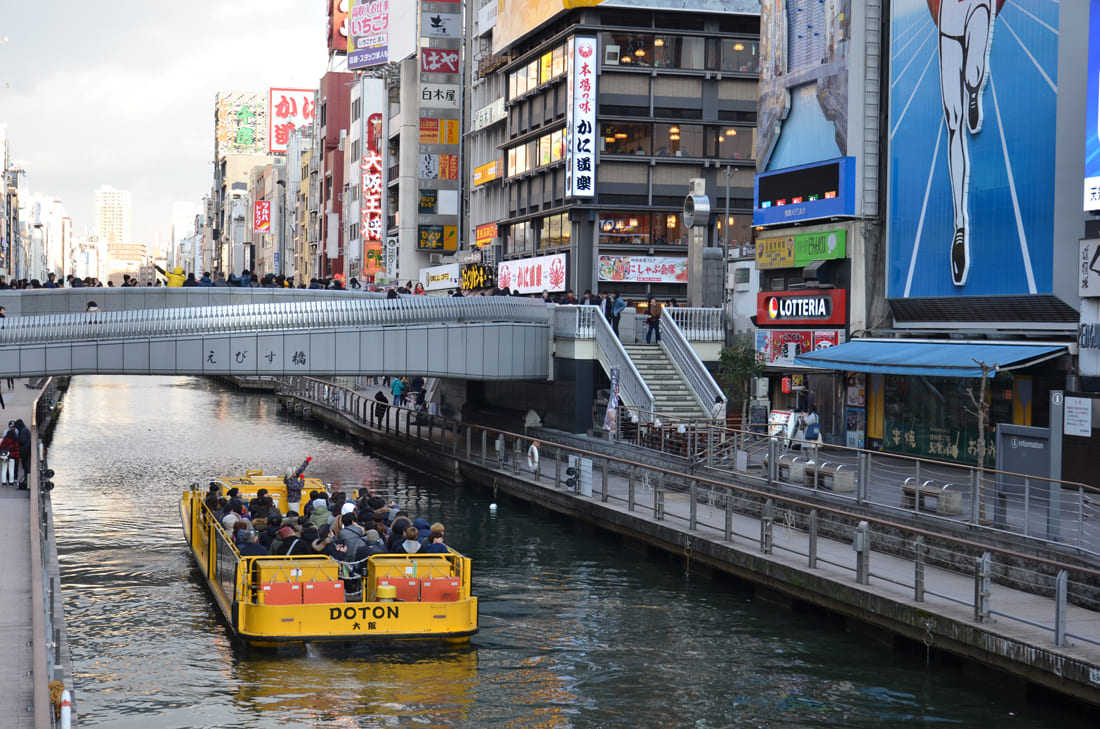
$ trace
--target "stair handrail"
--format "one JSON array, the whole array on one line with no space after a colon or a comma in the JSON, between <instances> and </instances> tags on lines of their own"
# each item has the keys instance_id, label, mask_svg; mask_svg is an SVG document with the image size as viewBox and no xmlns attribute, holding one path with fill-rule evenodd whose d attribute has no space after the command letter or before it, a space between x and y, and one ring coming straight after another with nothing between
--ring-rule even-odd
<instances>
[{"instance_id":1,"label":"stair handrail","mask_svg":"<svg viewBox=\"0 0 1100 729\"><path fill-rule=\"evenodd\" d=\"M599 307L588 305L555 305L552 318L554 335L579 339L591 339L595 341L597 359L609 376L614 366L620 366L619 383L620 402L632 407L645 422L652 422L655 400L652 392Z\"/></svg>"},{"instance_id":2,"label":"stair handrail","mask_svg":"<svg viewBox=\"0 0 1100 729\"><path fill-rule=\"evenodd\" d=\"M725 322L722 309L701 307L663 307L663 312L667 312L690 341L725 342Z\"/></svg>"},{"instance_id":3,"label":"stair handrail","mask_svg":"<svg viewBox=\"0 0 1100 729\"><path fill-rule=\"evenodd\" d=\"M717 420L722 420L726 409L727 401L726 397L691 345L668 308L662 308L661 346L688 386L708 417Z\"/></svg>"}]
</instances>

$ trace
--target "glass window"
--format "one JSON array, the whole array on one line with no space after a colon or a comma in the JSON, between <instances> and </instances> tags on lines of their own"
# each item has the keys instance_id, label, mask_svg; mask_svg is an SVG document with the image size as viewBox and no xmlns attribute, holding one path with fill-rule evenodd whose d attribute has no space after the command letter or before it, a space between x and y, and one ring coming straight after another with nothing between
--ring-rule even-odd
<instances>
[{"instance_id":1,"label":"glass window","mask_svg":"<svg viewBox=\"0 0 1100 729\"><path fill-rule=\"evenodd\" d=\"M729 245L734 246L746 245L752 243L752 226L751 215L731 215L728 220L731 232L729 241ZM723 246L726 242L724 228L723 211L719 210L719 215L717 221L717 229L718 243ZM724 175L719 175L720 185ZM724 192L721 192L722 197L724 201Z\"/></svg>"},{"instance_id":2,"label":"glass window","mask_svg":"<svg viewBox=\"0 0 1100 729\"><path fill-rule=\"evenodd\" d=\"M552 76L555 78L564 74L566 69L565 66L566 59L565 46L561 45L553 50L552 65Z\"/></svg>"},{"instance_id":3,"label":"glass window","mask_svg":"<svg viewBox=\"0 0 1100 729\"><path fill-rule=\"evenodd\" d=\"M604 245L610 244L619 245L650 245L651 239L651 215L642 213L610 213L600 215L599 221L600 227L599 244Z\"/></svg>"},{"instance_id":4,"label":"glass window","mask_svg":"<svg viewBox=\"0 0 1100 729\"><path fill-rule=\"evenodd\" d=\"M570 241L570 225L567 214L560 214L545 217L541 221L541 233L539 243L539 248L557 247L569 245Z\"/></svg>"},{"instance_id":5,"label":"glass window","mask_svg":"<svg viewBox=\"0 0 1100 729\"><path fill-rule=\"evenodd\" d=\"M551 133L551 162L556 162L560 160L564 157L564 130L559 130Z\"/></svg>"},{"instance_id":6,"label":"glass window","mask_svg":"<svg viewBox=\"0 0 1100 729\"><path fill-rule=\"evenodd\" d=\"M604 65L628 65L648 67L653 65L653 59L654 49L652 36L636 34L612 33L605 33L604 37Z\"/></svg>"},{"instance_id":7,"label":"glass window","mask_svg":"<svg viewBox=\"0 0 1100 729\"><path fill-rule=\"evenodd\" d=\"M506 174L510 177L519 174L516 166L517 162L517 155L516 148L512 148L507 151L507 169Z\"/></svg>"},{"instance_id":8,"label":"glass window","mask_svg":"<svg viewBox=\"0 0 1100 729\"><path fill-rule=\"evenodd\" d=\"M683 225L682 216L678 213L655 213L653 223L654 245L687 245L687 230Z\"/></svg>"},{"instance_id":9,"label":"glass window","mask_svg":"<svg viewBox=\"0 0 1100 729\"><path fill-rule=\"evenodd\" d=\"M724 71L754 73L759 72L759 44L756 40L722 39L721 44L721 51L720 68Z\"/></svg>"},{"instance_id":10,"label":"glass window","mask_svg":"<svg viewBox=\"0 0 1100 729\"><path fill-rule=\"evenodd\" d=\"M606 154L630 154L647 155L652 154L653 145L652 130L652 124L602 123L601 128L600 150Z\"/></svg>"},{"instance_id":11,"label":"glass window","mask_svg":"<svg viewBox=\"0 0 1100 729\"><path fill-rule=\"evenodd\" d=\"M548 83L553 77L553 72L552 68L553 62L553 51L549 51L540 56L539 69L539 76L540 84Z\"/></svg>"},{"instance_id":12,"label":"glass window","mask_svg":"<svg viewBox=\"0 0 1100 729\"><path fill-rule=\"evenodd\" d=\"M755 142L755 128L735 127L731 125L721 127L707 127L707 133L708 139L707 156L713 156L723 159L743 159L748 160L753 158Z\"/></svg>"},{"instance_id":13,"label":"glass window","mask_svg":"<svg viewBox=\"0 0 1100 729\"><path fill-rule=\"evenodd\" d=\"M540 137L539 142L539 166L545 166L551 164L551 154L552 140L550 134Z\"/></svg>"},{"instance_id":14,"label":"glass window","mask_svg":"<svg viewBox=\"0 0 1100 729\"><path fill-rule=\"evenodd\" d=\"M535 89L539 84L539 59L536 58L530 62L527 67L528 85L528 90L531 91Z\"/></svg>"},{"instance_id":15,"label":"glass window","mask_svg":"<svg viewBox=\"0 0 1100 729\"><path fill-rule=\"evenodd\" d=\"M662 156L695 157L703 157L703 149L704 129L701 125L681 124L659 124L655 125L654 141L657 146L656 154Z\"/></svg>"}]
</instances>

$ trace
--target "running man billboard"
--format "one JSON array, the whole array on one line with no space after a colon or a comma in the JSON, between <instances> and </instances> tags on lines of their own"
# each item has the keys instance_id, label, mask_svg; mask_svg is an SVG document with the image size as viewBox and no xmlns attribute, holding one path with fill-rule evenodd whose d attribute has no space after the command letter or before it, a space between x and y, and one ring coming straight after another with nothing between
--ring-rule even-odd
<instances>
[{"instance_id":1,"label":"running man billboard","mask_svg":"<svg viewBox=\"0 0 1100 729\"><path fill-rule=\"evenodd\" d=\"M1071 259L1056 267L1057 214L1056 167L1061 165L1057 135L1059 108L1071 102L1058 94L1084 96L1076 78L1059 80L1060 5L1041 0L894 0L890 19L889 188L888 192L888 298L1056 294L1055 281L1072 274ZM1064 31L1060 41L1069 49Z\"/></svg>"}]
</instances>

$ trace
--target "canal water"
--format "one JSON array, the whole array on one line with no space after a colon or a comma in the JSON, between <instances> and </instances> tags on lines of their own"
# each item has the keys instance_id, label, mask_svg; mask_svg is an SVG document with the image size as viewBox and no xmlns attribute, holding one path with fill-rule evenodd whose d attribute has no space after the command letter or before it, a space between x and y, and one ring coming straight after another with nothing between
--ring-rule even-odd
<instances>
[{"instance_id":1,"label":"canal water","mask_svg":"<svg viewBox=\"0 0 1100 729\"><path fill-rule=\"evenodd\" d=\"M122 728L323 726L338 727L693 727L896 727L915 726L1069 728L1085 725L1051 708L1024 704L1021 697L977 683L956 669L926 668L923 657L900 656L839 631L820 619L794 615L753 600L746 592L684 575L682 565L666 560L649 561L608 536L576 528L560 516L533 512L522 502L502 500L494 510L488 490L451 487L375 457L335 433L300 424L279 413L271 396L241 394L199 377L74 377L48 451L57 486L53 494L76 696L82 725ZM181 489L208 474L241 474L247 469L281 470L313 456L309 474L351 488L370 483L417 515L446 524L448 542L473 558L475 592L480 596L481 630L466 648L394 645L346 650L312 645L292 650L252 650L231 639L192 565L183 542L177 505Z\"/></svg>"}]
</instances>

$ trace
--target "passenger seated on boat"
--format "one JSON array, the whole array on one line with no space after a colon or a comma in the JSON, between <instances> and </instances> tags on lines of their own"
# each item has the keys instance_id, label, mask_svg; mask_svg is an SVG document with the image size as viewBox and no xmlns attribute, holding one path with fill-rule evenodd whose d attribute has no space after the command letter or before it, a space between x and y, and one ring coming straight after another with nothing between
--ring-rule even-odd
<instances>
[{"instance_id":1,"label":"passenger seated on boat","mask_svg":"<svg viewBox=\"0 0 1100 729\"><path fill-rule=\"evenodd\" d=\"M217 511L220 507L220 488L219 484L215 482L211 482L208 488L208 492L205 497L204 501L207 507L213 512Z\"/></svg>"},{"instance_id":2,"label":"passenger seated on boat","mask_svg":"<svg viewBox=\"0 0 1100 729\"><path fill-rule=\"evenodd\" d=\"M355 556L356 561L364 560L376 554L382 554L386 553L386 546L378 531L374 529L368 529L365 534L365 538L362 546ZM365 563L362 568L365 570Z\"/></svg>"},{"instance_id":3,"label":"passenger seated on boat","mask_svg":"<svg viewBox=\"0 0 1100 729\"><path fill-rule=\"evenodd\" d=\"M354 556L365 540L365 533L363 529L355 520L355 515L352 513L347 513L340 516L341 523L341 527L337 535L337 541L345 547L346 547L348 555Z\"/></svg>"},{"instance_id":4,"label":"passenger seated on boat","mask_svg":"<svg viewBox=\"0 0 1100 729\"><path fill-rule=\"evenodd\" d=\"M346 549L341 545L337 545L335 538L330 527L327 524L320 527L317 531L317 536L310 544L313 554L324 554L335 559L343 560Z\"/></svg>"},{"instance_id":5,"label":"passenger seated on boat","mask_svg":"<svg viewBox=\"0 0 1100 729\"><path fill-rule=\"evenodd\" d=\"M269 553L273 555L285 555L287 549L290 545L290 541L296 538L294 530L289 526L281 526L278 530L269 548Z\"/></svg>"},{"instance_id":6,"label":"passenger seated on boat","mask_svg":"<svg viewBox=\"0 0 1100 729\"><path fill-rule=\"evenodd\" d=\"M229 509L241 513L243 510L244 505L240 495L239 489L236 487L232 487L227 493L226 495L229 500Z\"/></svg>"},{"instance_id":7,"label":"passenger seated on boat","mask_svg":"<svg viewBox=\"0 0 1100 729\"><path fill-rule=\"evenodd\" d=\"M299 545L289 553L294 554L298 554L311 555L315 554L312 544L319 539L318 528L312 521L307 520L302 526L299 536Z\"/></svg>"},{"instance_id":8,"label":"passenger seated on boat","mask_svg":"<svg viewBox=\"0 0 1100 729\"><path fill-rule=\"evenodd\" d=\"M317 528L330 525L330 519L331 513L326 503L321 500L313 501L313 508L310 517L312 524Z\"/></svg>"},{"instance_id":9,"label":"passenger seated on boat","mask_svg":"<svg viewBox=\"0 0 1100 729\"><path fill-rule=\"evenodd\" d=\"M213 511L214 518L219 522L225 517L228 512L228 499L224 497L220 497L218 500L218 506Z\"/></svg>"},{"instance_id":10,"label":"passenger seated on boat","mask_svg":"<svg viewBox=\"0 0 1100 729\"><path fill-rule=\"evenodd\" d=\"M221 523L224 529L231 534L235 531L234 527L241 518L239 514L233 511L228 511L221 520Z\"/></svg>"},{"instance_id":11,"label":"passenger seated on boat","mask_svg":"<svg viewBox=\"0 0 1100 729\"><path fill-rule=\"evenodd\" d=\"M429 523L424 517L417 517L412 523L418 530L418 540L423 544L426 542L431 532L431 528Z\"/></svg>"},{"instance_id":12,"label":"passenger seated on boat","mask_svg":"<svg viewBox=\"0 0 1100 729\"><path fill-rule=\"evenodd\" d=\"M450 552L449 548L444 544L444 532L441 524L432 524L432 530L430 533L427 543L420 553L426 554L445 554ZM439 527L438 532L435 527Z\"/></svg>"},{"instance_id":13,"label":"passenger seated on boat","mask_svg":"<svg viewBox=\"0 0 1100 729\"><path fill-rule=\"evenodd\" d=\"M403 552L401 545L404 540L405 530L411 526L411 521L405 512L399 512L390 525L390 532L387 541L387 548L390 553L399 553Z\"/></svg>"},{"instance_id":14,"label":"passenger seated on boat","mask_svg":"<svg viewBox=\"0 0 1100 729\"><path fill-rule=\"evenodd\" d=\"M259 534L253 530L242 530L240 539L238 542L238 550L242 556L264 556L268 554L267 550L263 545L259 543Z\"/></svg>"},{"instance_id":15,"label":"passenger seated on boat","mask_svg":"<svg viewBox=\"0 0 1100 729\"><path fill-rule=\"evenodd\" d=\"M421 550L422 545L418 538L419 532L415 526L410 525L405 531L405 537L397 553L415 554Z\"/></svg>"},{"instance_id":16,"label":"passenger seated on boat","mask_svg":"<svg viewBox=\"0 0 1100 729\"><path fill-rule=\"evenodd\" d=\"M268 519L266 528L259 533L259 540L262 545L269 550L279 531L282 527L282 517L278 514L274 514Z\"/></svg>"},{"instance_id":17,"label":"passenger seated on boat","mask_svg":"<svg viewBox=\"0 0 1100 729\"><path fill-rule=\"evenodd\" d=\"M382 517L376 514L374 514L371 519L371 524L367 525L377 531L383 543L384 547L388 538L389 532Z\"/></svg>"},{"instance_id":18,"label":"passenger seated on boat","mask_svg":"<svg viewBox=\"0 0 1100 729\"><path fill-rule=\"evenodd\" d=\"M269 516L270 512L275 506L274 501L268 493L267 489L260 488L256 496L249 502L248 509L253 519L266 518Z\"/></svg>"}]
</instances>

